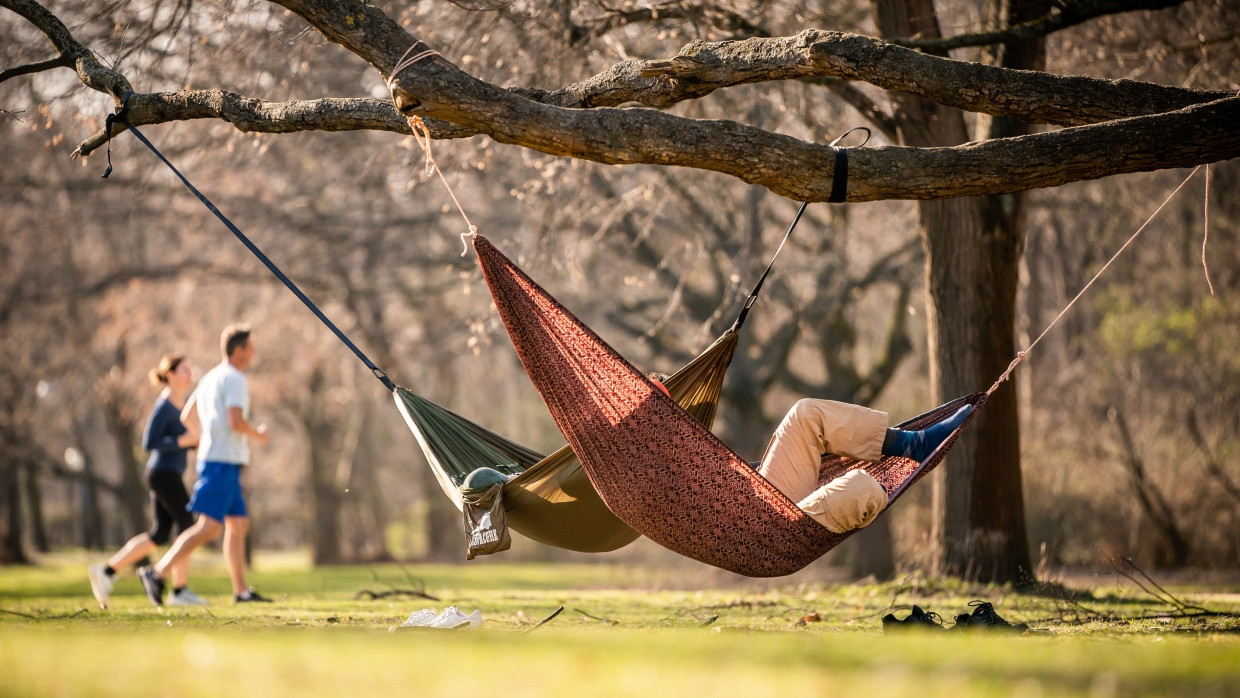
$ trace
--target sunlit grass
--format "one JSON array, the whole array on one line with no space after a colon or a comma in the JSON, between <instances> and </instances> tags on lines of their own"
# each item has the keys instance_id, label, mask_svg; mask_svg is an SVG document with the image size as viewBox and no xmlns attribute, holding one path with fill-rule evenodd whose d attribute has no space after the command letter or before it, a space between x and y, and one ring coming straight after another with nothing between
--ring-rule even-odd
<instances>
[{"instance_id":1,"label":"sunlit grass","mask_svg":"<svg viewBox=\"0 0 1240 698\"><path fill-rule=\"evenodd\" d=\"M1126 619L1158 615L1168 608L1133 589L1078 590L1044 589L1032 594L946 581L907 579L884 585L763 584L730 589L677 589L668 572L607 565L440 565L308 568L301 559L260 556L250 581L277 601L270 605L234 606L223 570L205 554L193 571L192 586L211 601L209 608L153 610L132 575L122 577L111 610L101 612L93 602L84 574L84 555L54 555L36 567L0 569L0 696L306 695L375 694L445 695L484 691L510 696L685 695L753 696L811 694L1020 696L1240 695L1240 624L1232 617ZM914 602L949 619L977 596L992 600L1003 615L1050 631L1039 635L933 632L882 635L880 617L893 609L902 617ZM391 630L413 609L451 605L483 610L484 626L479 631ZM1218 611L1240 611L1234 595L1195 595L1191 588L1174 592ZM562 606L565 610L541 627L534 626Z\"/></svg>"}]
</instances>

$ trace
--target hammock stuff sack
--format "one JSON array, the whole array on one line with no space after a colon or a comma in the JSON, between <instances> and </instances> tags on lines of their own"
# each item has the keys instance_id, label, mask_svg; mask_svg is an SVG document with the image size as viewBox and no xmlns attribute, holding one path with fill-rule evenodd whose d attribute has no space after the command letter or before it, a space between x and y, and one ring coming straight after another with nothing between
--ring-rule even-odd
<instances>
[{"instance_id":1,"label":"hammock stuff sack","mask_svg":"<svg viewBox=\"0 0 1240 698\"><path fill-rule=\"evenodd\" d=\"M482 426L401 386L392 391L397 406L420 446L442 490L462 512L466 506L461 489L470 473L480 468L491 468L509 477L501 492L508 527L540 543L578 552L606 552L625 546L641 535L614 515L601 500L568 444L545 456ZM664 381L669 392L680 406L708 429L713 422L725 373L737 347L737 326L733 326L696 358Z\"/></svg>"},{"instance_id":2,"label":"hammock stuff sack","mask_svg":"<svg viewBox=\"0 0 1240 698\"><path fill-rule=\"evenodd\" d=\"M479 262L502 319L526 371L605 505L631 528L681 555L739 574L756 577L783 576L799 570L847 538L852 532L837 534L818 524L713 434L660 390L480 235L474 239ZM833 455L824 455L819 480L821 485L862 465L887 491L889 504L940 462L960 431L960 427L923 462L887 456L875 465ZM966 403L982 407L984 392L958 399L899 426L920 430L949 416Z\"/></svg>"}]
</instances>

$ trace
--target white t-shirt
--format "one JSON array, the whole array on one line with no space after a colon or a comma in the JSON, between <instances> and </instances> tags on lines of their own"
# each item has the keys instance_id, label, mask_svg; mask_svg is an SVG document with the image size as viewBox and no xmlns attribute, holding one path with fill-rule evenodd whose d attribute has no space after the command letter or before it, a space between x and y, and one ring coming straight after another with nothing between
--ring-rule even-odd
<instances>
[{"instance_id":1,"label":"white t-shirt","mask_svg":"<svg viewBox=\"0 0 1240 698\"><path fill-rule=\"evenodd\" d=\"M244 417L249 420L250 402L247 379L243 373L225 361L211 369L200 381L192 397L196 402L202 432L198 452L198 460L247 465L249 460L249 446L247 436L231 429L228 422L228 408L239 407Z\"/></svg>"}]
</instances>

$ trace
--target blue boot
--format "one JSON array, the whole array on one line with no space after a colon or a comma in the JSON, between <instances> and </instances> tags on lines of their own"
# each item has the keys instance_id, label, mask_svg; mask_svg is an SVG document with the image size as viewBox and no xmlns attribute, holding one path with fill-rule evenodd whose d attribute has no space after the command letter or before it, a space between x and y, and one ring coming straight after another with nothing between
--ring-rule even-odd
<instances>
[{"instance_id":1,"label":"blue boot","mask_svg":"<svg viewBox=\"0 0 1240 698\"><path fill-rule=\"evenodd\" d=\"M906 457L919 462L923 461L963 423L973 411L973 405L965 405L947 419L921 431L909 431L892 428L888 428L882 449L882 454Z\"/></svg>"}]
</instances>

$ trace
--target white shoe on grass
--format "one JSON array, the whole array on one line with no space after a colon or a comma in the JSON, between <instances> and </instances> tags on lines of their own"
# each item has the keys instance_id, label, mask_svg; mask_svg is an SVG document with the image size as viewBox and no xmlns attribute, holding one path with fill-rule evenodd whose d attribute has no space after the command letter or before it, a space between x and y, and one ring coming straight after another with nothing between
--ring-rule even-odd
<instances>
[{"instance_id":1,"label":"white shoe on grass","mask_svg":"<svg viewBox=\"0 0 1240 698\"><path fill-rule=\"evenodd\" d=\"M106 572L106 566L102 564L93 564L88 567L88 574L93 594L102 609L107 609L109 605L110 595L114 588L115 584L113 577Z\"/></svg>"},{"instance_id":2,"label":"white shoe on grass","mask_svg":"<svg viewBox=\"0 0 1240 698\"><path fill-rule=\"evenodd\" d=\"M429 627L437 618L437 614L431 609L426 608L412 612L406 620L397 627L403 628L418 627Z\"/></svg>"},{"instance_id":3,"label":"white shoe on grass","mask_svg":"<svg viewBox=\"0 0 1240 698\"><path fill-rule=\"evenodd\" d=\"M205 606L209 603L187 587L177 591L174 590L167 600L167 605L172 606Z\"/></svg>"},{"instance_id":4,"label":"white shoe on grass","mask_svg":"<svg viewBox=\"0 0 1240 698\"><path fill-rule=\"evenodd\" d=\"M471 629L481 625L482 619L480 611L476 610L471 614L465 615L458 610L456 606L449 606L431 623L430 627L442 629Z\"/></svg>"}]
</instances>

